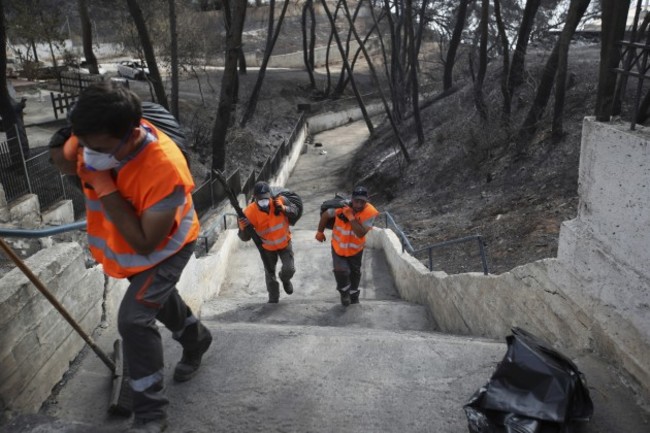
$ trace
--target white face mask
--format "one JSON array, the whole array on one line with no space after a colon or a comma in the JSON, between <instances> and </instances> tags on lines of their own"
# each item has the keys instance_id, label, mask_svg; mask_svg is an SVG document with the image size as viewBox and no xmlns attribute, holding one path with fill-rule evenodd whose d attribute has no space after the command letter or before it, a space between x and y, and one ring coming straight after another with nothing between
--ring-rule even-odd
<instances>
[{"instance_id":1,"label":"white face mask","mask_svg":"<svg viewBox=\"0 0 650 433\"><path fill-rule=\"evenodd\" d=\"M120 161L116 159L114 155L98 152L87 147L84 147L84 162L87 167L91 170L98 171L102 171L112 169L117 167L120 165Z\"/></svg>"},{"instance_id":2,"label":"white face mask","mask_svg":"<svg viewBox=\"0 0 650 433\"><path fill-rule=\"evenodd\" d=\"M261 200L257 200L257 203L260 208L264 208L264 209L268 208L270 203L270 199L259 199Z\"/></svg>"}]
</instances>

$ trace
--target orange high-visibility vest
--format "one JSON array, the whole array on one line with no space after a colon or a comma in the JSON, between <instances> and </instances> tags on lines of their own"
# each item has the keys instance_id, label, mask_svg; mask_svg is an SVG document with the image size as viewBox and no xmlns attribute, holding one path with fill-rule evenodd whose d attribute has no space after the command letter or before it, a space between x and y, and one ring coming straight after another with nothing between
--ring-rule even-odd
<instances>
[{"instance_id":1,"label":"orange high-visibility vest","mask_svg":"<svg viewBox=\"0 0 650 433\"><path fill-rule=\"evenodd\" d=\"M157 139L144 144L137 152L133 159L118 169L113 170L114 178L118 191L133 207L137 216L141 216L145 210L172 194L178 186L183 187L185 194L185 203L178 208L173 226L165 239L147 256L139 254L131 247L105 213L101 202L93 190L83 185L86 202L87 233L90 250L95 260L103 265L104 272L112 277L123 278L131 276L153 267L174 254L198 237L200 226L194 207L191 193L195 185L185 158L177 145L165 134L143 119L142 124L146 125ZM83 152L79 152L79 158L83 158Z\"/></svg>"},{"instance_id":2,"label":"orange high-visibility vest","mask_svg":"<svg viewBox=\"0 0 650 433\"><path fill-rule=\"evenodd\" d=\"M291 238L291 233L289 227L288 217L283 212L276 216L274 212L275 205L271 197L268 214L260 210L256 203L251 203L244 209L244 213L261 239L263 248L269 251L276 251L286 248Z\"/></svg>"},{"instance_id":3,"label":"orange high-visibility vest","mask_svg":"<svg viewBox=\"0 0 650 433\"><path fill-rule=\"evenodd\" d=\"M332 232L332 245L335 251L339 256L348 257L356 255L363 250L365 243L365 236L360 238L353 232L351 222L345 222L339 217L343 212L343 208L337 208L335 211L335 220ZM364 209L360 212L355 214L355 218L362 224L366 221L377 216L380 213L370 203L366 203Z\"/></svg>"}]
</instances>

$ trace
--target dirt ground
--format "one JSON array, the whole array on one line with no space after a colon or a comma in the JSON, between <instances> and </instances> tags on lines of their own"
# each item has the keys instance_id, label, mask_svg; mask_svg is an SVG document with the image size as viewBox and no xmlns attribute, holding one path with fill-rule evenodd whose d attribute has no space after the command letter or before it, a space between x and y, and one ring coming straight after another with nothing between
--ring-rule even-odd
<instances>
[{"instance_id":1,"label":"dirt ground","mask_svg":"<svg viewBox=\"0 0 650 433\"><path fill-rule=\"evenodd\" d=\"M374 199L380 209L389 211L404 230L415 250L441 242L473 235L481 235L485 244L490 273L501 273L534 260L556 256L561 222L575 217L578 203L577 186L582 120L594 112L599 56L599 46L573 46L570 56L570 82L565 104L564 135L558 143L553 143L550 137L550 108L540 124L537 136L522 154L517 152L515 134L532 101L539 74L546 59L547 52L530 52L527 58L528 80L514 97L510 133L501 124L500 64L492 63L486 81L485 92L490 112L488 122L481 122L474 108L471 85L459 83L458 92L423 110L422 114L425 143L418 146L414 131L406 141L412 162L408 164L403 157L391 156L397 148L393 132L385 125L357 158L354 174L355 181L368 184L376 195ZM451 273L482 271L477 240L472 240L458 245L432 250L433 268ZM427 250L416 255L428 264ZM404 130L415 130L409 120ZM552 98L547 107L553 107Z\"/></svg>"}]
</instances>

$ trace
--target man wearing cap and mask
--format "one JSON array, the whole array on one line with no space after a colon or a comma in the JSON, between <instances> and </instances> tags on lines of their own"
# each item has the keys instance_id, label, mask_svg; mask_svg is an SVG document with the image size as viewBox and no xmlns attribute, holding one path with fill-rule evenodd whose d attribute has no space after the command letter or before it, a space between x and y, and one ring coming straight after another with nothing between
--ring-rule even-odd
<instances>
[{"instance_id":1,"label":"man wearing cap and mask","mask_svg":"<svg viewBox=\"0 0 650 433\"><path fill-rule=\"evenodd\" d=\"M323 243L326 239L324 229L331 218L335 219L332 231L332 244L333 270L342 305L359 304L362 256L365 243L365 236L372 228L374 220L379 213L373 205L368 202L369 198L368 190L362 186L356 186L353 191L350 205L339 208L331 208L322 213L315 239Z\"/></svg>"},{"instance_id":2,"label":"man wearing cap and mask","mask_svg":"<svg viewBox=\"0 0 650 433\"><path fill-rule=\"evenodd\" d=\"M166 326L183 348L182 360L175 367L174 380L180 382L190 380L198 371L203 356L211 344L212 336L181 298L176 285L184 268L193 254L200 227L192 199L194 183L184 155L170 137L142 118L142 108L139 97L125 87L104 81L84 89L70 115L71 135L53 137L50 144L50 154L55 165L64 173L77 175L81 181L86 201L87 234L90 251L108 276L128 279L129 285L120 305L118 315L118 325L130 374L130 385L133 390L133 425L129 432L161 432L167 428L166 412L168 401L164 393L164 372L163 346L156 319Z\"/></svg>"},{"instance_id":3,"label":"man wearing cap and mask","mask_svg":"<svg viewBox=\"0 0 650 433\"><path fill-rule=\"evenodd\" d=\"M282 282L285 293L290 295L294 292L291 280L295 272L294 261L289 224L289 215L296 215L298 211L296 206L282 196L272 197L270 185L265 182L257 182L254 187L253 193L254 201L247 206L243 211L246 217L240 219L238 236L244 241L251 240L250 235L244 230L247 225L251 225L261 240L263 249L260 253L265 255L272 269L270 270L265 269L265 278L269 303L279 303L279 285L275 273L275 267L279 257L282 262L282 266L278 276Z\"/></svg>"}]
</instances>

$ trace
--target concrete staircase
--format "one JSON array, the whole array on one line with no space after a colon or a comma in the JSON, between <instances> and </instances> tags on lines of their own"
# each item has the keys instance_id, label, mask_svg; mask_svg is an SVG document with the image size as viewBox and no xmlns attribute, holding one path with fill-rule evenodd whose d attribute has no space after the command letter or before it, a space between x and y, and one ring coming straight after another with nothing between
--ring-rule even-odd
<instances>
[{"instance_id":1,"label":"concrete staircase","mask_svg":"<svg viewBox=\"0 0 650 433\"><path fill-rule=\"evenodd\" d=\"M197 381L202 404L213 405L209 415L194 427L198 431L246 432L255 431L318 432L369 432L422 431L457 432L466 429L462 404L484 381L503 351L503 344L467 338L450 337L435 333L433 323L423 307L399 300L380 250L368 250L364 257L361 304L343 307L334 288L329 245L318 244L312 237L312 232L303 230L293 233L297 272L294 278L294 295L281 294L280 304L268 304L260 259L254 246L241 248L232 258L233 266L219 297L203 306L202 317L214 334L216 347L212 348ZM194 419L184 419L181 424L194 423ZM181 414L191 409L177 408Z\"/></svg>"},{"instance_id":2,"label":"concrete staircase","mask_svg":"<svg viewBox=\"0 0 650 433\"><path fill-rule=\"evenodd\" d=\"M202 368L192 381L180 384L172 382L173 368L182 353L167 331L163 331L171 432L426 432L454 433L467 430L462 407L472 393L486 381L504 352L504 343L465 337L449 336L435 332L435 325L424 307L400 300L386 265L382 250L367 249L364 255L361 304L345 307L340 304L331 269L330 245L316 242L311 231L297 229L293 237L297 271L294 280L294 295L281 293L280 304L268 304L261 260L253 243L241 244L231 257L228 275L220 295L203 305L201 318L214 335L213 345L204 357ZM106 410L111 387L105 366L90 352L59 393L55 404L50 404L47 412L60 420L54 422L42 419L44 430L12 428L12 432L48 432L119 431L128 426L129 421L107 415ZM98 342L103 347L108 347L115 335L101 335Z\"/></svg>"}]
</instances>

